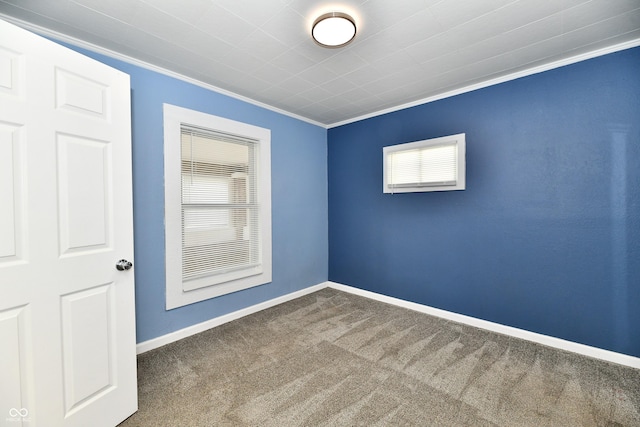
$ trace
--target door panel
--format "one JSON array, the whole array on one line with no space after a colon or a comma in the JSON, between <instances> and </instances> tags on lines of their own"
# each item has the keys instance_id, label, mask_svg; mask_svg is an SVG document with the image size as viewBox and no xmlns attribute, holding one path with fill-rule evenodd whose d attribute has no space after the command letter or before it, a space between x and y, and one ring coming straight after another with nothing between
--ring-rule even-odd
<instances>
[{"instance_id":1,"label":"door panel","mask_svg":"<svg viewBox=\"0 0 640 427\"><path fill-rule=\"evenodd\" d=\"M9 49L1 48L0 46L0 91L7 95L19 96L20 78L24 76L24 73L22 69L22 62L18 53Z\"/></svg>"},{"instance_id":2,"label":"door panel","mask_svg":"<svg viewBox=\"0 0 640 427\"><path fill-rule=\"evenodd\" d=\"M133 261L130 109L129 77L123 73L47 40L0 20L0 141L0 340L0 424L52 427L61 426L114 426L137 410L133 271L116 271L115 264L121 258Z\"/></svg>"},{"instance_id":3,"label":"door panel","mask_svg":"<svg viewBox=\"0 0 640 427\"><path fill-rule=\"evenodd\" d=\"M20 259L21 246L24 235L22 202L24 198L22 187L22 178L24 174L22 168L20 151L23 147L21 129L19 125L0 122L0 201L0 237L0 264Z\"/></svg>"},{"instance_id":4,"label":"door panel","mask_svg":"<svg viewBox=\"0 0 640 427\"><path fill-rule=\"evenodd\" d=\"M111 168L110 143L106 141L99 141L73 135L57 134L58 154L58 198L60 229L61 255L109 247L109 234L112 227L113 211L111 204L110 172Z\"/></svg>"},{"instance_id":5,"label":"door panel","mask_svg":"<svg viewBox=\"0 0 640 427\"><path fill-rule=\"evenodd\" d=\"M0 402L6 402L8 407L7 411L15 410L21 411L28 406L29 385L26 380L27 374L26 369L28 365L27 356L27 343L29 339L26 332L26 315L25 305L0 311L0 341L5 348L0 354L0 386ZM8 412L0 414L3 418Z\"/></svg>"},{"instance_id":6,"label":"door panel","mask_svg":"<svg viewBox=\"0 0 640 427\"><path fill-rule=\"evenodd\" d=\"M62 297L62 325L64 376L65 404L66 416L91 402L110 390L114 385L115 376L113 371L115 360L113 337L113 283L74 293ZM90 328L84 327L88 323L92 324Z\"/></svg>"},{"instance_id":7,"label":"door panel","mask_svg":"<svg viewBox=\"0 0 640 427\"><path fill-rule=\"evenodd\" d=\"M107 119L107 111L111 106L108 100L108 87L102 83L94 81L66 70L57 68L56 71L56 107L59 109L67 109L75 112L105 119Z\"/></svg>"}]
</instances>

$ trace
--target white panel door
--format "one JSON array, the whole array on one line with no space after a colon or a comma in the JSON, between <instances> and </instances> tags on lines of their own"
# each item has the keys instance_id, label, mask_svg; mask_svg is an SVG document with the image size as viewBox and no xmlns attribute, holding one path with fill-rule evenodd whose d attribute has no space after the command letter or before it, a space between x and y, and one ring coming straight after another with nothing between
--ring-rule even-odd
<instances>
[{"instance_id":1,"label":"white panel door","mask_svg":"<svg viewBox=\"0 0 640 427\"><path fill-rule=\"evenodd\" d=\"M63 426L114 426L137 410L134 299L134 276L132 269L118 270L115 263L121 259L133 260L130 106L129 76L82 55L0 20L0 199L0 426L48 427Z\"/></svg>"}]
</instances>

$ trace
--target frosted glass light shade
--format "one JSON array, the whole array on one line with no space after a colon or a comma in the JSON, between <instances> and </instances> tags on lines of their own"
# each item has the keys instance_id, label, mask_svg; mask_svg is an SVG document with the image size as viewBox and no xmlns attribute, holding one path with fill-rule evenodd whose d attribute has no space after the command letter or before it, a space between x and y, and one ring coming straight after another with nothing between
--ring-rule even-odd
<instances>
[{"instance_id":1,"label":"frosted glass light shade","mask_svg":"<svg viewBox=\"0 0 640 427\"><path fill-rule=\"evenodd\" d=\"M320 16L315 21L312 28L312 37L318 44L324 47L334 48L341 47L352 41L356 33L356 27L353 18L347 14L340 12L331 12Z\"/></svg>"}]
</instances>

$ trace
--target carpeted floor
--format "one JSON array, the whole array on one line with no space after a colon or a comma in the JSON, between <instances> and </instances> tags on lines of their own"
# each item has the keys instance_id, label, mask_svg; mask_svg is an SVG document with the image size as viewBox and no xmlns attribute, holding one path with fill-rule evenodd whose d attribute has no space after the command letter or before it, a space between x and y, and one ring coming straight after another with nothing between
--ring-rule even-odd
<instances>
[{"instance_id":1,"label":"carpeted floor","mask_svg":"<svg viewBox=\"0 0 640 427\"><path fill-rule=\"evenodd\" d=\"M120 425L128 426L484 426L640 426L640 370L603 362L433 317L331 289L322 290L246 317L138 356L139 411Z\"/></svg>"}]
</instances>

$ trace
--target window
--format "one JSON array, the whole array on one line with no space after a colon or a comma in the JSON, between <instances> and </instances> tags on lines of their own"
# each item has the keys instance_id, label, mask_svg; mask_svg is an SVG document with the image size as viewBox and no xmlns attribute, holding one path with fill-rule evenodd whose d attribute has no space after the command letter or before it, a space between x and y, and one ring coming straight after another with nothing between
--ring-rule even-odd
<instances>
[{"instance_id":1,"label":"window","mask_svg":"<svg viewBox=\"0 0 640 427\"><path fill-rule=\"evenodd\" d=\"M167 309L173 308L270 282L271 276L270 141L270 130L166 104L164 108L165 132L165 204Z\"/></svg>"},{"instance_id":2,"label":"window","mask_svg":"<svg viewBox=\"0 0 640 427\"><path fill-rule=\"evenodd\" d=\"M456 135L384 147L383 148L383 193L389 193L440 191L465 190L465 133Z\"/></svg>"}]
</instances>

